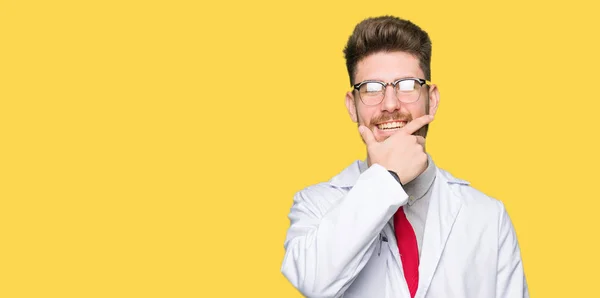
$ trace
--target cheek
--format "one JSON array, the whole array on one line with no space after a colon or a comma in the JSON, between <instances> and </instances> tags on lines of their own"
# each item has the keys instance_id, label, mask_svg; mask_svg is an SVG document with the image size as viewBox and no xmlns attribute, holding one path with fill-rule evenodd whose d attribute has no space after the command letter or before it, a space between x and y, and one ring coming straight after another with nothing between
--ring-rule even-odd
<instances>
[{"instance_id":1,"label":"cheek","mask_svg":"<svg viewBox=\"0 0 600 298\"><path fill-rule=\"evenodd\" d=\"M421 104L410 106L407 107L407 109L411 115L412 118L415 119L422 116L426 115L428 113L428 109L426 104L422 104L421 102Z\"/></svg>"},{"instance_id":2,"label":"cheek","mask_svg":"<svg viewBox=\"0 0 600 298\"><path fill-rule=\"evenodd\" d=\"M372 109L359 109L357 114L358 116L359 123L365 125L369 125L372 118L373 118L375 111Z\"/></svg>"}]
</instances>

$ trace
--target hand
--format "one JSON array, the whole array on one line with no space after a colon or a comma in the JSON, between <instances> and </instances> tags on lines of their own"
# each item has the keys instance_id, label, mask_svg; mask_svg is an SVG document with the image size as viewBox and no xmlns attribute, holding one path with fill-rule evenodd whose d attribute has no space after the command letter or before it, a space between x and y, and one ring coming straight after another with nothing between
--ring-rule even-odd
<instances>
[{"instance_id":1,"label":"hand","mask_svg":"<svg viewBox=\"0 0 600 298\"><path fill-rule=\"evenodd\" d=\"M427 166L427 155L424 150L425 140L422 136L416 136L412 134L433 120L433 116L429 115L425 115L410 122L405 126L382 142L378 142L375 138L372 131L366 127L361 125L359 130L363 139L367 146L369 165L374 164L379 164L387 169L397 173L402 184L406 184L413 180L425 170Z\"/></svg>"}]
</instances>

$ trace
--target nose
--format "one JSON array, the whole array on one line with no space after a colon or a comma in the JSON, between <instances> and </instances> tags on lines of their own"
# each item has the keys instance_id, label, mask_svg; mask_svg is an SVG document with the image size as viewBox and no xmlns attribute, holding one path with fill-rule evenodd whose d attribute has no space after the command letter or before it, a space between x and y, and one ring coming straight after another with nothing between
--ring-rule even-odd
<instances>
[{"instance_id":1,"label":"nose","mask_svg":"<svg viewBox=\"0 0 600 298\"><path fill-rule=\"evenodd\" d=\"M382 103L382 110L389 111L387 112L392 112L398 109L400 109L400 105L401 103L396 94L395 89L393 85L390 84L386 86L385 91L385 96Z\"/></svg>"}]
</instances>

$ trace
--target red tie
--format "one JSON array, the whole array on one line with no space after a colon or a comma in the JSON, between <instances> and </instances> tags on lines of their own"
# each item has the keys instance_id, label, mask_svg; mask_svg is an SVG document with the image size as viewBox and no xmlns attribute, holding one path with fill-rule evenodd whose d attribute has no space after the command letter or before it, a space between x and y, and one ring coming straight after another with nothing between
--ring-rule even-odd
<instances>
[{"instance_id":1,"label":"red tie","mask_svg":"<svg viewBox=\"0 0 600 298\"><path fill-rule=\"evenodd\" d=\"M410 291L411 297L414 297L417 290L419 277L418 267L419 265L419 257L416 236L413 229L404 212L403 207L400 207L394 216L394 224L396 237L400 254L403 267L404 275Z\"/></svg>"}]
</instances>

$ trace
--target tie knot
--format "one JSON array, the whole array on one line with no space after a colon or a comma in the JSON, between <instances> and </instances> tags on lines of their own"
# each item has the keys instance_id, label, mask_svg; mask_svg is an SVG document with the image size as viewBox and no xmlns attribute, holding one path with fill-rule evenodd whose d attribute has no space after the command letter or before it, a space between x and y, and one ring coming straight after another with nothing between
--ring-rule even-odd
<instances>
[{"instance_id":1,"label":"tie knot","mask_svg":"<svg viewBox=\"0 0 600 298\"><path fill-rule=\"evenodd\" d=\"M399 218L406 219L406 215L404 210L404 206L401 206L397 211L395 215L395 218Z\"/></svg>"}]
</instances>

